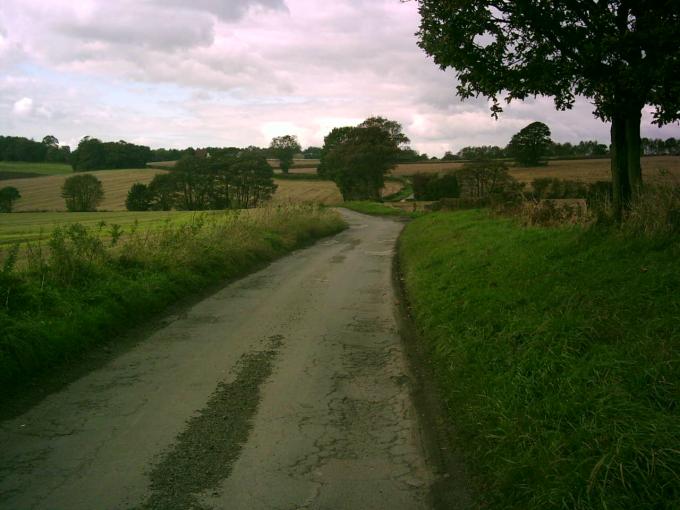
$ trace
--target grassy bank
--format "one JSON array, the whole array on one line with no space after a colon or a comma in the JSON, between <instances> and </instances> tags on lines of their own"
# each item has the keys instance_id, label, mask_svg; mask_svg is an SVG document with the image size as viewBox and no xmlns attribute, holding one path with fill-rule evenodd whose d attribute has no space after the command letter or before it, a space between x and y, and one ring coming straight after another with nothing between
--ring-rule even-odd
<instances>
[{"instance_id":1,"label":"grassy bank","mask_svg":"<svg viewBox=\"0 0 680 510\"><path fill-rule=\"evenodd\" d=\"M405 214L400 210L383 204L378 202L368 201L348 201L340 203L340 207L342 207L357 212L365 214L383 216L404 216Z\"/></svg>"},{"instance_id":2,"label":"grassy bank","mask_svg":"<svg viewBox=\"0 0 680 510\"><path fill-rule=\"evenodd\" d=\"M150 317L178 299L215 283L243 275L282 255L321 237L338 232L346 226L336 213L311 206L267 208L254 212L229 212L194 216L189 222L178 224L168 223L162 227L149 230L138 229L123 238L103 239L96 230L90 230L77 223L54 229L45 245L33 245L21 250L26 263L17 268L13 250L6 250L0 268L0 384L6 387L20 385L30 377L79 354L96 343L107 340Z\"/></svg>"},{"instance_id":3,"label":"grassy bank","mask_svg":"<svg viewBox=\"0 0 680 510\"><path fill-rule=\"evenodd\" d=\"M415 320L434 363L460 443L478 483L478 507L493 509L680 509L680 422L679 399L680 295L680 242L676 239L632 239L613 233L564 229L521 228L511 220L494 219L484 212L432 213L409 224L402 236L399 257Z\"/></svg>"}]
</instances>

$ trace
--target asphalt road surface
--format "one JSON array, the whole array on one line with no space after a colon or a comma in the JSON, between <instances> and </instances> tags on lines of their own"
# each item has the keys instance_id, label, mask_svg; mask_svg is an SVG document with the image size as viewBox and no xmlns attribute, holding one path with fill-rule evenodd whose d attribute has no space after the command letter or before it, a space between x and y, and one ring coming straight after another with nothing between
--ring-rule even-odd
<instances>
[{"instance_id":1,"label":"asphalt road surface","mask_svg":"<svg viewBox=\"0 0 680 510\"><path fill-rule=\"evenodd\" d=\"M429 490L434 477L425 457L421 432L409 390L409 376L397 326L391 268L396 239L403 225L396 221L344 212L351 229L277 261L265 269L228 286L179 315L167 318L153 333L107 364L51 395L19 417L0 423L0 508L77 510L142 508L183 509L387 509L392 510L429 508Z\"/></svg>"}]
</instances>

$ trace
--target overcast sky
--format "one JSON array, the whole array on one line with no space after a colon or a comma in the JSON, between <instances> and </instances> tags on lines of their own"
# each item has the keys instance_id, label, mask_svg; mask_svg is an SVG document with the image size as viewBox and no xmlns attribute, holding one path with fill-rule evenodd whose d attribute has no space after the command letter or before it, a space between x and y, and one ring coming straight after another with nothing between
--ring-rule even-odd
<instances>
[{"instance_id":1,"label":"overcast sky","mask_svg":"<svg viewBox=\"0 0 680 510\"><path fill-rule=\"evenodd\" d=\"M455 73L440 71L417 46L415 34L419 20L416 3L396 0L71 0L0 0L0 133L40 138L49 133L64 143L74 145L86 134L110 141L123 139L156 147L267 145L274 135L297 134L303 146L320 145L332 127L356 124L370 115L381 115L401 122L415 149L435 156L468 145L505 145L513 133L536 119L548 123L556 141L608 140L608 126L593 117L591 104L581 100L571 112L556 112L548 99L513 104L498 121L491 120L486 100L460 102L455 95ZM650 125L648 115L642 126L645 137L680 137L678 124L660 129Z\"/></svg>"}]
</instances>

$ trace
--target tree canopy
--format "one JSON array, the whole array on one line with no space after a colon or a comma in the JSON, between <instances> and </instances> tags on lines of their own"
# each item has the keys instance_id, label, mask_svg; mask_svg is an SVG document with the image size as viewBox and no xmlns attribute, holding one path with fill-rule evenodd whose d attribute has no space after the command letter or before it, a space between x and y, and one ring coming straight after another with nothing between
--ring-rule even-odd
<instances>
[{"instance_id":1,"label":"tree canopy","mask_svg":"<svg viewBox=\"0 0 680 510\"><path fill-rule=\"evenodd\" d=\"M87 136L80 141L77 149L71 154L71 163L74 170L79 171L131 168L145 168L147 162L151 161L151 148L126 142L122 140L118 142L103 142L96 138Z\"/></svg>"},{"instance_id":2,"label":"tree canopy","mask_svg":"<svg viewBox=\"0 0 680 510\"><path fill-rule=\"evenodd\" d=\"M357 127L336 128L325 138L330 146L324 148L323 170L337 185L345 201L371 199L376 200L380 199L380 192L384 185L384 176L395 164L399 151L395 138L389 131L375 125L369 126L361 125Z\"/></svg>"},{"instance_id":3,"label":"tree canopy","mask_svg":"<svg viewBox=\"0 0 680 510\"><path fill-rule=\"evenodd\" d=\"M0 189L0 212L10 213L13 209L14 202L21 198L21 194L17 188L11 186L7 186Z\"/></svg>"},{"instance_id":4,"label":"tree canopy","mask_svg":"<svg viewBox=\"0 0 680 510\"><path fill-rule=\"evenodd\" d=\"M288 135L273 138L270 145L270 150L272 157L278 159L280 167L283 173L287 173L292 165L295 154L300 153L301 151L301 146L296 136Z\"/></svg>"},{"instance_id":5,"label":"tree canopy","mask_svg":"<svg viewBox=\"0 0 680 510\"><path fill-rule=\"evenodd\" d=\"M232 208L247 208L256 207L271 198L277 187L273 179L273 170L267 162L264 152L257 148L231 150L231 149L212 151L210 157L206 155L185 155L169 173L156 175L148 186L136 184L129 190L127 205L129 210L169 210L173 208L184 210L216 210Z\"/></svg>"},{"instance_id":6,"label":"tree canopy","mask_svg":"<svg viewBox=\"0 0 680 510\"><path fill-rule=\"evenodd\" d=\"M509 2L454 0L443 2L436 0L418 0L421 17L419 44L441 68L455 68L459 80L458 93L463 99L483 95L492 99L492 114L496 116L502 111L500 98L508 102L538 95L552 96L558 109L570 108L579 94L594 102L596 116L612 123L612 171L616 204L622 208L642 183L640 164L640 131L641 111L644 106L653 106L655 122L660 125L678 120L680 116L680 47L677 43L680 28L680 2L652 0L583 0L546 2L541 0L521 0Z\"/></svg>"},{"instance_id":7,"label":"tree canopy","mask_svg":"<svg viewBox=\"0 0 680 510\"><path fill-rule=\"evenodd\" d=\"M59 146L58 141L54 136L49 135L44 137L42 141L38 142L24 137L0 136L0 160L9 161L42 162L68 162L70 155L70 148L67 146Z\"/></svg>"},{"instance_id":8,"label":"tree canopy","mask_svg":"<svg viewBox=\"0 0 680 510\"><path fill-rule=\"evenodd\" d=\"M548 155L552 145L550 137L551 133L549 127L545 124L541 122L533 122L521 130L513 136L508 146L508 153L512 157L521 165L526 166L537 166L546 164Z\"/></svg>"},{"instance_id":9,"label":"tree canopy","mask_svg":"<svg viewBox=\"0 0 680 510\"><path fill-rule=\"evenodd\" d=\"M103 199L104 195L103 187L101 181L91 174L84 174L72 176L66 179L62 187L62 198L65 199L67 210L71 212L83 212L96 211L96 209Z\"/></svg>"}]
</instances>

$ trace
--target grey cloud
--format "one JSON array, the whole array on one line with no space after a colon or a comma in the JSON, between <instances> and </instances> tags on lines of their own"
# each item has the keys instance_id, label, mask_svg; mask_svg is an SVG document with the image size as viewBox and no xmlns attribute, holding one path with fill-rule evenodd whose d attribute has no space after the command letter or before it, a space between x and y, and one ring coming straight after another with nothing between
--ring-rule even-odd
<instances>
[{"instance_id":1,"label":"grey cloud","mask_svg":"<svg viewBox=\"0 0 680 510\"><path fill-rule=\"evenodd\" d=\"M191 10L205 12L212 14L225 21L237 21L247 14L249 10L257 7L274 10L287 10L284 0L194 0L190 1L182 0L151 0L156 4L160 6L172 6L187 10Z\"/></svg>"},{"instance_id":2,"label":"grey cloud","mask_svg":"<svg viewBox=\"0 0 680 510\"><path fill-rule=\"evenodd\" d=\"M147 48L162 51L171 51L211 45L215 38L214 21L208 14L194 13L190 15L178 16L172 11L141 6L127 6L123 4L119 6L100 5L93 15L84 20L75 18L65 19L55 24L58 32L86 44L95 41L120 46L130 46Z\"/></svg>"}]
</instances>

